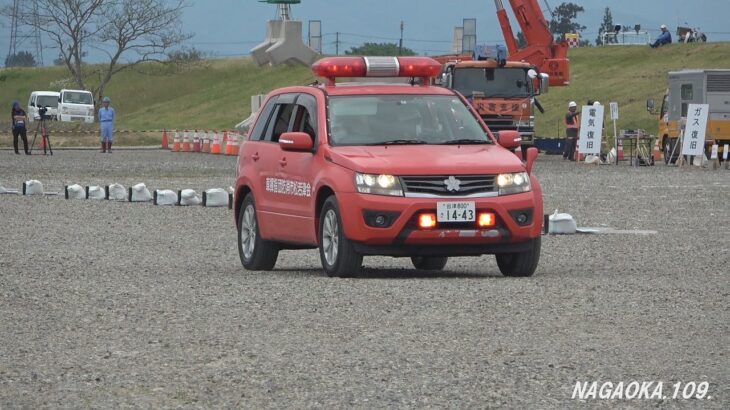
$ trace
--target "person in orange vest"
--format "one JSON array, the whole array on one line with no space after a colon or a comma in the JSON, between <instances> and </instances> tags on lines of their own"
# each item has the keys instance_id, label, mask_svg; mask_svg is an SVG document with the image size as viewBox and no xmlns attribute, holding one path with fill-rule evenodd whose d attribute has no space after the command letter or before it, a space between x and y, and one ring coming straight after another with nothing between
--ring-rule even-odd
<instances>
[{"instance_id":1,"label":"person in orange vest","mask_svg":"<svg viewBox=\"0 0 730 410\"><path fill-rule=\"evenodd\" d=\"M568 104L568 111L565 116L566 136L563 157L563 159L568 159L571 161L575 161L574 155L577 142L580 125L579 113L577 110L577 106L576 102L572 101Z\"/></svg>"}]
</instances>

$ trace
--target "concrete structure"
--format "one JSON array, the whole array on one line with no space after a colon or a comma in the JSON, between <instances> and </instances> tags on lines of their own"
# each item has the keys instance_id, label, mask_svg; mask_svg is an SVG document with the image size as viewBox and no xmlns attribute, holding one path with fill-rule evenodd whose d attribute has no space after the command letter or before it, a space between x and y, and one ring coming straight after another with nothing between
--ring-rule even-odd
<instances>
[{"instance_id":1,"label":"concrete structure","mask_svg":"<svg viewBox=\"0 0 730 410\"><path fill-rule=\"evenodd\" d=\"M266 39L260 44L250 50L253 59L260 65L268 64L275 65L283 64L292 65L299 64L310 65L315 61L317 54L314 50L304 44L302 36L302 22L297 20L291 20L290 4L297 4L299 1L285 0L269 0L268 3L277 4L279 19L268 21Z\"/></svg>"}]
</instances>

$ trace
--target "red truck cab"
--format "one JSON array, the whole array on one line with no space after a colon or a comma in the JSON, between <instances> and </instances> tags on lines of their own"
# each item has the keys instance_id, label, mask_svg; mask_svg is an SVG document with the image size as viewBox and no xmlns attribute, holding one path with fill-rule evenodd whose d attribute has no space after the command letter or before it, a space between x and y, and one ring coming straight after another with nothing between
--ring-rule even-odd
<instances>
[{"instance_id":1,"label":"red truck cab","mask_svg":"<svg viewBox=\"0 0 730 410\"><path fill-rule=\"evenodd\" d=\"M331 276L353 276L359 272L364 254L410 257L416 269L443 269L449 257L495 254L500 271L507 276L532 276L539 261L543 206L540 186L531 169L538 151L531 147L525 163L508 150L521 144L517 131L503 132L496 139L468 102L453 90L427 85L441 70L441 64L427 57L336 57L321 59L312 66L315 74L326 79L325 84L277 89L269 94L239 154L235 194L235 209L240 259L246 270L271 270L281 249L318 248L324 271ZM411 81L401 84L353 83L336 85L335 78L398 77Z\"/></svg>"}]
</instances>

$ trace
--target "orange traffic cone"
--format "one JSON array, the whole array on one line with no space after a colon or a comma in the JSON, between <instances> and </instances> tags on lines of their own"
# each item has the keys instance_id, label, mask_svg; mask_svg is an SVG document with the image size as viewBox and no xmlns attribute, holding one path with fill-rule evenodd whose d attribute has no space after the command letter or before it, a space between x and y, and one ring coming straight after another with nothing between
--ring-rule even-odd
<instances>
[{"instance_id":1,"label":"orange traffic cone","mask_svg":"<svg viewBox=\"0 0 730 410\"><path fill-rule=\"evenodd\" d=\"M172 150L172 152L180 152L181 147L180 136L178 131L176 130L174 134Z\"/></svg>"},{"instance_id":2,"label":"orange traffic cone","mask_svg":"<svg viewBox=\"0 0 730 410\"><path fill-rule=\"evenodd\" d=\"M221 153L227 155L228 155L227 147L229 143L229 140L230 136L228 132L224 130L223 133L222 141L221 146Z\"/></svg>"},{"instance_id":3,"label":"orange traffic cone","mask_svg":"<svg viewBox=\"0 0 730 410\"><path fill-rule=\"evenodd\" d=\"M236 135L229 135L228 143L226 144L225 151L226 155L234 156L238 155L239 149L239 144L238 139Z\"/></svg>"},{"instance_id":4,"label":"orange traffic cone","mask_svg":"<svg viewBox=\"0 0 730 410\"><path fill-rule=\"evenodd\" d=\"M655 142L652 154L652 158L654 162L659 162L661 157L662 153L661 149L659 145L659 141L658 137L655 141Z\"/></svg>"},{"instance_id":5,"label":"orange traffic cone","mask_svg":"<svg viewBox=\"0 0 730 410\"><path fill-rule=\"evenodd\" d=\"M163 129L161 147L161 149L169 149L168 142L168 136L166 130L167 129Z\"/></svg>"},{"instance_id":6,"label":"orange traffic cone","mask_svg":"<svg viewBox=\"0 0 730 410\"><path fill-rule=\"evenodd\" d=\"M190 135L187 129L184 133L182 145L181 152L190 152L191 150L191 144Z\"/></svg>"},{"instance_id":7,"label":"orange traffic cone","mask_svg":"<svg viewBox=\"0 0 730 410\"><path fill-rule=\"evenodd\" d=\"M200 137L196 129L193 135L193 139L192 152L201 152L201 146Z\"/></svg>"},{"instance_id":8,"label":"orange traffic cone","mask_svg":"<svg viewBox=\"0 0 730 410\"><path fill-rule=\"evenodd\" d=\"M201 152L206 153L210 153L210 146L212 135L212 134L206 131L203 135L202 140L202 145Z\"/></svg>"},{"instance_id":9,"label":"orange traffic cone","mask_svg":"<svg viewBox=\"0 0 730 410\"><path fill-rule=\"evenodd\" d=\"M211 144L210 151L211 154L217 154L215 155L221 154L221 135L216 132L215 134L214 132L213 140Z\"/></svg>"},{"instance_id":10,"label":"orange traffic cone","mask_svg":"<svg viewBox=\"0 0 730 410\"><path fill-rule=\"evenodd\" d=\"M617 152L617 160L621 161L622 160L624 159L623 144L622 140L619 140L617 146L618 147Z\"/></svg>"}]
</instances>

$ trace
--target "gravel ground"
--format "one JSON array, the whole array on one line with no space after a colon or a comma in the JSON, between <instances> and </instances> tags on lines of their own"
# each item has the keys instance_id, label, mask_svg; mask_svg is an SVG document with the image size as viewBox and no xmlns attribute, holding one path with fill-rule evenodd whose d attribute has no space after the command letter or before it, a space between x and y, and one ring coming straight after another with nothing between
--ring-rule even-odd
<instances>
[{"instance_id":1,"label":"gravel ground","mask_svg":"<svg viewBox=\"0 0 730 410\"><path fill-rule=\"evenodd\" d=\"M0 228L4 242L0 251L0 408L109 408L132 407L240 408L323 407L549 408L596 407L728 408L730 403L729 308L730 172L657 166L640 168L578 165L543 155L536 165L548 212L556 208L573 214L580 225L658 231L654 234L543 236L542 259L534 278L501 278L493 257L451 259L444 272L413 271L407 258L367 257L362 278L334 279L323 276L316 251L283 251L274 273L250 272L241 269L232 214L228 209L170 207L101 201L67 201L60 197L0 196ZM89 151L59 151L52 157L16 155L0 150L0 185L17 189L28 179L41 179L47 191L61 191L66 184L146 183L149 188L226 188L233 183L235 157L120 150L109 156ZM663 381L667 397L674 382L709 382L709 400L572 400L575 381L636 381Z\"/></svg>"}]
</instances>

